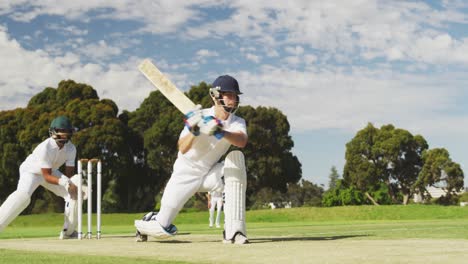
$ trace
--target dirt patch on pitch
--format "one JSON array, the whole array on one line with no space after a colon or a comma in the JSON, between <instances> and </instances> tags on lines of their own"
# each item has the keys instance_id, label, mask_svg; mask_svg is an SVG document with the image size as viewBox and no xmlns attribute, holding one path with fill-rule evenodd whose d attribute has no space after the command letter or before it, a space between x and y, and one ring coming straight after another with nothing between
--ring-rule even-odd
<instances>
[{"instance_id":1,"label":"dirt patch on pitch","mask_svg":"<svg viewBox=\"0 0 468 264\"><path fill-rule=\"evenodd\" d=\"M234 245L221 243L218 235L179 235L174 238L163 240L150 239L148 242L140 243L135 242L134 237L129 235L122 236L106 236L99 240L59 240L55 238L25 239L6 239L0 240L0 248L9 249L80 255L122 256L134 258L145 258L157 260L165 260L210 263L352 263L465 263L468 256L468 240L421 239L381 240L369 240L364 237L343 236L325 237L252 237L249 245Z\"/></svg>"}]
</instances>

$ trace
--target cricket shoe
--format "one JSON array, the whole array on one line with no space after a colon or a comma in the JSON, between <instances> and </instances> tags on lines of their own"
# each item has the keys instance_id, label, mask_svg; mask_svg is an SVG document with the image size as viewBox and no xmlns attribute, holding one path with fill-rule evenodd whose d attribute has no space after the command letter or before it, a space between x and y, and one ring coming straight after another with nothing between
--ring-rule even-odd
<instances>
[{"instance_id":1,"label":"cricket shoe","mask_svg":"<svg viewBox=\"0 0 468 264\"><path fill-rule=\"evenodd\" d=\"M69 239L78 239L78 233L75 231L73 231L73 233L69 235L66 234L66 230L64 230L60 232L59 238L60 240Z\"/></svg>"},{"instance_id":2,"label":"cricket shoe","mask_svg":"<svg viewBox=\"0 0 468 264\"><path fill-rule=\"evenodd\" d=\"M136 242L146 242L148 240L148 236L146 235L141 234L139 231L136 231Z\"/></svg>"},{"instance_id":3,"label":"cricket shoe","mask_svg":"<svg viewBox=\"0 0 468 264\"><path fill-rule=\"evenodd\" d=\"M144 215L142 219L144 221L157 221L156 217L158 213L153 211ZM175 225L171 224L170 223L169 227L165 228L164 229L168 232L174 235L177 234L178 229L177 229Z\"/></svg>"},{"instance_id":4,"label":"cricket shoe","mask_svg":"<svg viewBox=\"0 0 468 264\"><path fill-rule=\"evenodd\" d=\"M145 237L144 236L151 236L162 239L165 238L171 237L177 234L177 229L175 225L171 224L169 227L165 228L160 225L158 221L154 220L149 221L139 220L135 220L135 226L137 230L137 241L142 240L139 242L143 242L145 241ZM147 237L146 238L147 241Z\"/></svg>"},{"instance_id":5,"label":"cricket shoe","mask_svg":"<svg viewBox=\"0 0 468 264\"><path fill-rule=\"evenodd\" d=\"M227 239L225 238L225 234L223 231L223 238L224 236L223 243L228 244L247 244L249 243L248 239L243 233L239 232L236 233L232 239Z\"/></svg>"},{"instance_id":6,"label":"cricket shoe","mask_svg":"<svg viewBox=\"0 0 468 264\"><path fill-rule=\"evenodd\" d=\"M148 235L142 234L137 230L136 233L136 242L147 242L148 240ZM177 229L175 225L171 224L166 230L170 233L175 234L173 235L177 234Z\"/></svg>"},{"instance_id":7,"label":"cricket shoe","mask_svg":"<svg viewBox=\"0 0 468 264\"><path fill-rule=\"evenodd\" d=\"M152 212L154 211L150 212L144 215L142 219L144 221L151 221L156 220L156 217L158 212Z\"/></svg>"}]
</instances>

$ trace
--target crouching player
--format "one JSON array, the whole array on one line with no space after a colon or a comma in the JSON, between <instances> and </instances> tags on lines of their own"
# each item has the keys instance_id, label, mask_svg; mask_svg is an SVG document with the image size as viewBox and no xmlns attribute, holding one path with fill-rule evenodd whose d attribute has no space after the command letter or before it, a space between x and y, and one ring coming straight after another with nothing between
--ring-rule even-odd
<instances>
[{"instance_id":1,"label":"crouching player","mask_svg":"<svg viewBox=\"0 0 468 264\"><path fill-rule=\"evenodd\" d=\"M206 109L196 109L186 114L185 126L179 137L178 146L179 152L173 167L173 173L165 188L161 202L160 210L157 214L149 213L141 220L135 220L135 226L137 230L137 241L146 241L148 235L160 238L173 236L177 233L177 229L172 223L186 202L197 192L209 192L216 191L225 193L225 203L224 207L225 217L223 241L227 243L243 244L248 243L245 221L245 195L247 182L244 157L241 151L233 151L227 154L224 162L218 163L220 159L229 149L231 145L243 148L247 143L248 139L245 120L234 114L239 105L239 98L240 92L238 83L232 76L224 75L217 78L213 83L210 94L213 100L214 106Z\"/></svg>"},{"instance_id":2,"label":"crouching player","mask_svg":"<svg viewBox=\"0 0 468 264\"><path fill-rule=\"evenodd\" d=\"M77 205L76 201L77 193L77 187L70 178L73 176L75 166L76 148L70 140L73 133L73 128L68 118L64 116L59 116L53 120L49 129L50 137L38 145L22 164L19 169L20 175L16 191L9 195L0 208L0 232L6 227L29 205L32 194L40 185L65 199L65 223L59 238L72 238L76 237L75 229L77 225ZM65 176L57 169L65 163Z\"/></svg>"}]
</instances>

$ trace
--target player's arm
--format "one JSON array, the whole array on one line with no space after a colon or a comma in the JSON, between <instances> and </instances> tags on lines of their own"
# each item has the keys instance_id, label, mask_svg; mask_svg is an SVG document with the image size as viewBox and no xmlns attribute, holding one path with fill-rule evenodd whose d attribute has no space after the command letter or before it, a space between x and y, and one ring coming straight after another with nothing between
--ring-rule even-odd
<instances>
[{"instance_id":1,"label":"player's arm","mask_svg":"<svg viewBox=\"0 0 468 264\"><path fill-rule=\"evenodd\" d=\"M245 134L241 132L235 132L223 131L222 133L224 134L223 137L224 138L231 144L240 148L244 148L246 145L248 141L248 136Z\"/></svg>"},{"instance_id":2,"label":"player's arm","mask_svg":"<svg viewBox=\"0 0 468 264\"><path fill-rule=\"evenodd\" d=\"M191 148L194 140L196 136L194 134L190 133L187 134L179 139L178 142L178 148L181 153L184 154Z\"/></svg>"},{"instance_id":3,"label":"player's arm","mask_svg":"<svg viewBox=\"0 0 468 264\"><path fill-rule=\"evenodd\" d=\"M52 184L59 185L59 178L56 177L52 175L52 169L50 168L41 168L41 171L43 176L46 181L47 182Z\"/></svg>"},{"instance_id":4,"label":"player's arm","mask_svg":"<svg viewBox=\"0 0 468 264\"><path fill-rule=\"evenodd\" d=\"M72 198L76 200L77 192L77 187L70 181L69 176L68 177L63 175L59 178L56 177L52 175L52 169L50 168L41 168L41 171L44 178L48 183L64 186L66 189L70 194ZM66 173L70 173L69 175L73 175L73 173L74 167L70 167L66 167L66 172L67 168L71 168Z\"/></svg>"},{"instance_id":5,"label":"player's arm","mask_svg":"<svg viewBox=\"0 0 468 264\"><path fill-rule=\"evenodd\" d=\"M65 166L65 175L70 178L74 175L75 169L75 167L73 166Z\"/></svg>"}]
</instances>

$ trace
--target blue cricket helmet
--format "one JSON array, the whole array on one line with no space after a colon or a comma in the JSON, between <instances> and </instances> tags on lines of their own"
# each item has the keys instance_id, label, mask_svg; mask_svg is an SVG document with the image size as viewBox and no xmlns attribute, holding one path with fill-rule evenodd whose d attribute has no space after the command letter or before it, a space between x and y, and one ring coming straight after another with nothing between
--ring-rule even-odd
<instances>
[{"instance_id":1,"label":"blue cricket helmet","mask_svg":"<svg viewBox=\"0 0 468 264\"><path fill-rule=\"evenodd\" d=\"M212 87L214 88L219 87L218 91L223 92L233 92L237 94L242 94L239 89L239 85L236 79L231 76L227 75L224 75L220 76L213 82Z\"/></svg>"}]
</instances>

